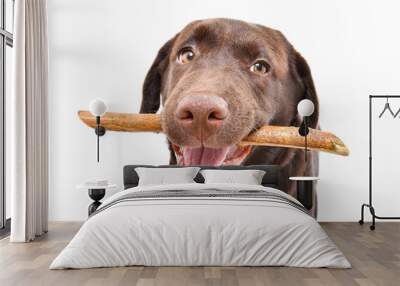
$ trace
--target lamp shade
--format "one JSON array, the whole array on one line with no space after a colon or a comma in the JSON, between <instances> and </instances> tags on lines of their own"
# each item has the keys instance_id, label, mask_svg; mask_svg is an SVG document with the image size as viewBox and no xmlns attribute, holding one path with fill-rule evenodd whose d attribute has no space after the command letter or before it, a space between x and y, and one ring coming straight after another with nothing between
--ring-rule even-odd
<instances>
[{"instance_id":1,"label":"lamp shade","mask_svg":"<svg viewBox=\"0 0 400 286\"><path fill-rule=\"evenodd\" d=\"M313 114L314 110L314 105L312 101L308 99L302 99L298 104L297 109L300 115L304 117L305 116L310 116Z\"/></svg>"},{"instance_id":2,"label":"lamp shade","mask_svg":"<svg viewBox=\"0 0 400 286\"><path fill-rule=\"evenodd\" d=\"M89 105L89 109L91 113L95 116L101 116L106 112L107 108L107 107L104 101L98 98L92 100Z\"/></svg>"}]
</instances>

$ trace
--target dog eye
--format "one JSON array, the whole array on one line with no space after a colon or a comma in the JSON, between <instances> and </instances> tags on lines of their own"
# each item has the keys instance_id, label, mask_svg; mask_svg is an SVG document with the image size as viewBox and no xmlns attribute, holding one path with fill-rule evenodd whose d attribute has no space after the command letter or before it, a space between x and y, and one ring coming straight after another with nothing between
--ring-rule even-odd
<instances>
[{"instance_id":1,"label":"dog eye","mask_svg":"<svg viewBox=\"0 0 400 286\"><path fill-rule=\"evenodd\" d=\"M258 60L260 61L256 61L250 68L250 71L254 73L263 74L267 73L269 72L271 68L269 64L266 62L262 60Z\"/></svg>"},{"instance_id":2,"label":"dog eye","mask_svg":"<svg viewBox=\"0 0 400 286\"><path fill-rule=\"evenodd\" d=\"M178 61L183 64L186 64L193 60L193 59L195 55L192 49L190 48L183 48L179 53L178 57Z\"/></svg>"}]
</instances>

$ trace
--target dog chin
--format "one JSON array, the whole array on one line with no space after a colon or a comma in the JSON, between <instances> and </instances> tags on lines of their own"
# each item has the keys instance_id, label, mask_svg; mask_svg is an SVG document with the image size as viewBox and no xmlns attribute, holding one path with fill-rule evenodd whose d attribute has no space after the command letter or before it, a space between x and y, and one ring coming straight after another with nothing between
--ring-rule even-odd
<instances>
[{"instance_id":1,"label":"dog chin","mask_svg":"<svg viewBox=\"0 0 400 286\"><path fill-rule=\"evenodd\" d=\"M199 147L177 146L179 145L172 144L172 147L175 153L177 160L177 164L183 166L201 165L208 166L235 165L240 165L243 161L249 154L251 151L251 146L244 146L232 145L224 147L218 148L212 148L203 146Z\"/></svg>"}]
</instances>

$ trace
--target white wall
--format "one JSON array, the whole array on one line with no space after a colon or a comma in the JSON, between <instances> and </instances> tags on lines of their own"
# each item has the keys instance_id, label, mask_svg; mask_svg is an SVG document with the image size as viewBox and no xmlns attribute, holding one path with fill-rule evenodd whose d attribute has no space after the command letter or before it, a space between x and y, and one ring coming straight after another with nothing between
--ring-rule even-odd
<instances>
[{"instance_id":1,"label":"white wall","mask_svg":"<svg viewBox=\"0 0 400 286\"><path fill-rule=\"evenodd\" d=\"M86 207L90 202L85 191L75 189L75 185L89 178L104 177L122 186L122 165L140 163L159 164L168 162L168 154L163 135L117 133L108 132L101 140L101 164L95 163L95 134L78 120L76 113L78 109L86 109L91 99L98 97L105 99L112 111L137 112L139 107L142 81L159 47L186 24L194 19L216 17L236 18L280 29L308 61L311 67L321 103L321 122L323 129L331 131L340 136L351 148L351 156L347 158L321 153L319 196L319 217L321 221L336 220L358 220L360 204L368 199L368 95L372 93L400 93L400 39L399 34L400 20L398 13L400 6L396 1L234 1L230 0L172 1L48 0L50 51L50 100L49 104L50 120L50 220L83 220L86 216ZM377 124L382 132L376 135L377 157L376 180L383 187L374 189L379 215L399 215L400 192L396 176L399 172L397 143L400 138L400 119L394 120L381 120ZM387 173L392 177L383 182ZM378 107L383 107L383 101Z\"/></svg>"}]
</instances>

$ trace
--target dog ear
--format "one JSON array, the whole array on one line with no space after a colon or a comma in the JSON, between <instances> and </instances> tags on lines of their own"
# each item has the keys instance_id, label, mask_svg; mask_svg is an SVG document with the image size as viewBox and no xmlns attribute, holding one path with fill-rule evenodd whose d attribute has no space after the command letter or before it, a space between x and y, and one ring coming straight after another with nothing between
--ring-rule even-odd
<instances>
[{"instance_id":1,"label":"dog ear","mask_svg":"<svg viewBox=\"0 0 400 286\"><path fill-rule=\"evenodd\" d=\"M140 113L156 113L160 106L160 96L162 80L162 77L168 66L168 61L172 46L174 42L178 35L178 34L168 41L161 47L146 76L144 82L142 90L142 100L140 109Z\"/></svg>"},{"instance_id":2,"label":"dog ear","mask_svg":"<svg viewBox=\"0 0 400 286\"><path fill-rule=\"evenodd\" d=\"M302 88L302 97L300 100L304 99L308 99L313 102L315 107L314 112L310 117L309 122L309 126L312 128L317 128L318 124L319 116L319 104L317 95L311 73L309 66L306 61L300 53L294 50L294 62L296 74L300 81Z\"/></svg>"}]
</instances>

